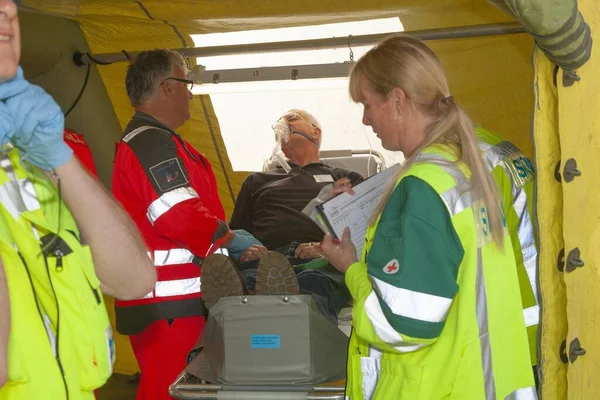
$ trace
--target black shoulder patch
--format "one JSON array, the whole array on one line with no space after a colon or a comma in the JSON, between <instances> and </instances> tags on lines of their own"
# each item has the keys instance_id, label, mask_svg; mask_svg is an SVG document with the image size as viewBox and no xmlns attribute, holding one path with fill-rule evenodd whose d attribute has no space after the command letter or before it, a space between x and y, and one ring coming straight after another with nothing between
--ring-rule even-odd
<instances>
[{"instance_id":1,"label":"black shoulder patch","mask_svg":"<svg viewBox=\"0 0 600 400\"><path fill-rule=\"evenodd\" d=\"M149 168L150 173L155 183L163 193L178 187L184 186L188 184L188 180L185 174L178 158L172 158L161 162Z\"/></svg>"},{"instance_id":2,"label":"black shoulder patch","mask_svg":"<svg viewBox=\"0 0 600 400\"><path fill-rule=\"evenodd\" d=\"M153 128L140 133L127 142L130 147L138 159L149 180L159 195L179 187L187 186L189 183L188 175L183 162L178 155L176 143L171 136L170 132L157 128Z\"/></svg>"}]
</instances>

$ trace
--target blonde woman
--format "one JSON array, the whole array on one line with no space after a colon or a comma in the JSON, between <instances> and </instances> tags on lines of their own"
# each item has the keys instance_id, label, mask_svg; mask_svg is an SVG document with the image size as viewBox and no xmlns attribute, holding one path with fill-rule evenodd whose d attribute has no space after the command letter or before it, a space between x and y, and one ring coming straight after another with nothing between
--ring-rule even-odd
<instances>
[{"instance_id":1,"label":"blonde woman","mask_svg":"<svg viewBox=\"0 0 600 400\"><path fill-rule=\"evenodd\" d=\"M472 121L452 97L441 63L429 48L415 39L400 34L384 40L359 60L350 75L350 93L353 100L364 105L363 123L371 127L386 149L404 152L406 161L370 222L363 253L358 260L347 229L339 244L326 235L322 249L329 261L345 274L345 280L354 300L353 331L349 347L346 395L350 400L387 399L536 399L514 257L507 235L495 185L481 158Z\"/></svg>"}]
</instances>

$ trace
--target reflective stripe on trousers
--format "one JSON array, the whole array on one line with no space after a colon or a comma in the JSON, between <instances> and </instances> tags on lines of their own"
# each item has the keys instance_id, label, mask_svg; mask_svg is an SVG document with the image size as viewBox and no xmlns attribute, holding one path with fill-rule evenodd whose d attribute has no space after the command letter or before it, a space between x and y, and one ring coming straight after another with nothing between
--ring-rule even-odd
<instances>
[{"instance_id":1,"label":"reflective stripe on trousers","mask_svg":"<svg viewBox=\"0 0 600 400\"><path fill-rule=\"evenodd\" d=\"M156 250L152 253L148 251L148 256L152 259L155 266L157 267L170 265L185 264L193 262L195 257L193 253L186 249L182 248L174 248L176 249L162 250ZM228 255L228 250L225 248L219 248L213 253L218 254ZM152 254L154 255L152 258Z\"/></svg>"},{"instance_id":2,"label":"reflective stripe on trousers","mask_svg":"<svg viewBox=\"0 0 600 400\"><path fill-rule=\"evenodd\" d=\"M154 290L143 297L145 299L159 297L164 297L193 294L201 292L201 277L167 281L158 281L155 286ZM192 262L196 256L187 249L171 249L169 250L156 250L153 252L154 256L153 262L156 267L162 267L172 265L188 264ZM214 253L228 255L227 249L220 248Z\"/></svg>"},{"instance_id":3,"label":"reflective stripe on trousers","mask_svg":"<svg viewBox=\"0 0 600 400\"><path fill-rule=\"evenodd\" d=\"M154 257L151 256L152 252L147 254L153 259L154 266L162 266L191 263L194 258L194 254L189 251L189 250L181 248L180 249L174 248L176 249L162 250L155 250L153 253Z\"/></svg>"},{"instance_id":4,"label":"reflective stripe on trousers","mask_svg":"<svg viewBox=\"0 0 600 400\"><path fill-rule=\"evenodd\" d=\"M201 280L199 276L194 278L165 281L158 281L155 286L154 290L143 297L143 299L162 297L189 295L201 292Z\"/></svg>"}]
</instances>

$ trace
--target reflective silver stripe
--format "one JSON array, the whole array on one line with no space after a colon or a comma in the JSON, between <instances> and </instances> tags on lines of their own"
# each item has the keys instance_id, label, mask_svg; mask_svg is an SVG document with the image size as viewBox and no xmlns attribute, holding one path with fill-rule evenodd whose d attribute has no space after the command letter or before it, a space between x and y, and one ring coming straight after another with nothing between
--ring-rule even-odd
<instances>
[{"instance_id":1,"label":"reflective silver stripe","mask_svg":"<svg viewBox=\"0 0 600 400\"><path fill-rule=\"evenodd\" d=\"M189 250L185 249L172 249L168 250L154 250L154 257L153 261L155 266L162 266L178 264L183 264L190 263L194 260L194 255Z\"/></svg>"},{"instance_id":2,"label":"reflective silver stripe","mask_svg":"<svg viewBox=\"0 0 600 400\"><path fill-rule=\"evenodd\" d=\"M508 141L504 141L492 146L484 142L479 141L479 146L483 153L483 159L487 164L489 169L493 170L496 166L504 164L504 159L509 156L516 154L521 153L519 149L514 145Z\"/></svg>"},{"instance_id":3,"label":"reflective silver stripe","mask_svg":"<svg viewBox=\"0 0 600 400\"><path fill-rule=\"evenodd\" d=\"M539 304L537 286L537 261L538 255L534 239L533 226L527 205L528 202L527 195L524 189L517 186L513 181L512 188L514 201L513 206L519 221L517 234L518 234L523 261L524 266L535 298L536 304ZM512 178L511 174L505 170L506 173ZM505 169L507 168L503 165Z\"/></svg>"},{"instance_id":4,"label":"reflective silver stripe","mask_svg":"<svg viewBox=\"0 0 600 400\"><path fill-rule=\"evenodd\" d=\"M519 220L518 231L519 242L523 259L523 264L527 274L535 299L536 304L539 304L537 285L537 263L538 253L535 245L532 221L527 206L527 197L526 193L523 189L519 189L519 193L515 199L513 206Z\"/></svg>"},{"instance_id":5,"label":"reflective silver stripe","mask_svg":"<svg viewBox=\"0 0 600 400\"><path fill-rule=\"evenodd\" d=\"M506 397L505 400L537 400L537 394L534 386L531 387L518 389Z\"/></svg>"},{"instance_id":6,"label":"reflective silver stripe","mask_svg":"<svg viewBox=\"0 0 600 400\"><path fill-rule=\"evenodd\" d=\"M479 332L483 373L484 377L485 395L485 400L492 400L496 398L496 391L493 371L491 350L488 321L487 298L486 294L484 273L481 247L478 247L477 252L476 290L476 313Z\"/></svg>"},{"instance_id":7,"label":"reflective silver stripe","mask_svg":"<svg viewBox=\"0 0 600 400\"><path fill-rule=\"evenodd\" d=\"M382 351L372 345L369 345L369 357L380 358L382 357L383 353Z\"/></svg>"},{"instance_id":8,"label":"reflective silver stripe","mask_svg":"<svg viewBox=\"0 0 600 400\"><path fill-rule=\"evenodd\" d=\"M441 197L445 204L449 212L451 217L455 216L466 209L472 206L473 203L472 192L468 190L461 190L456 186L452 188L441 194Z\"/></svg>"},{"instance_id":9,"label":"reflective silver stripe","mask_svg":"<svg viewBox=\"0 0 600 400\"><path fill-rule=\"evenodd\" d=\"M147 210L147 217L151 224L153 225L157 219L177 204L186 200L199 197L196 191L190 187L181 187L167 192L151 203Z\"/></svg>"},{"instance_id":10,"label":"reflective silver stripe","mask_svg":"<svg viewBox=\"0 0 600 400\"><path fill-rule=\"evenodd\" d=\"M222 254L228 256L229 256L228 249L224 248L219 248L212 254Z\"/></svg>"},{"instance_id":11,"label":"reflective silver stripe","mask_svg":"<svg viewBox=\"0 0 600 400\"><path fill-rule=\"evenodd\" d=\"M2 154L0 157L0 166L4 171L8 177L9 181L0 186L0 201L10 214L17 220L21 213L27 211L34 211L40 208L40 204L37 197L33 184L29 179L17 179L12 163L7 155Z\"/></svg>"},{"instance_id":12,"label":"reflective silver stripe","mask_svg":"<svg viewBox=\"0 0 600 400\"><path fill-rule=\"evenodd\" d=\"M36 210L40 208L40 204L32 181L28 179L22 179L18 181L19 183L19 187L22 198L25 204L25 206L28 211L32 211Z\"/></svg>"},{"instance_id":13,"label":"reflective silver stripe","mask_svg":"<svg viewBox=\"0 0 600 400\"><path fill-rule=\"evenodd\" d=\"M492 146L480 140L479 145L484 152L484 159L491 171L500 165L511 181L513 202L513 208L519 220L517 235L518 234L523 261L524 266L534 295L536 304L539 304L537 285L537 262L538 254L535 246L532 221L527 206L528 199L525 190L517 185L514 181L513 176L504 161L505 157L522 153L516 146L509 142L505 141ZM526 326L537 325L539 322L539 307L538 310L537 320L532 322L533 313L530 310L525 317L527 323L528 317L531 324Z\"/></svg>"},{"instance_id":14,"label":"reflective silver stripe","mask_svg":"<svg viewBox=\"0 0 600 400\"><path fill-rule=\"evenodd\" d=\"M37 302L41 313L43 314L43 321L48 338L52 349L53 354L56 358L57 354L57 338L53 330L53 326L51 321L49 317L38 300Z\"/></svg>"},{"instance_id":15,"label":"reflective silver stripe","mask_svg":"<svg viewBox=\"0 0 600 400\"><path fill-rule=\"evenodd\" d=\"M433 153L420 153L414 160L414 162L427 162L438 165L439 167L443 168L446 172L450 174L458 185L466 183L466 179L464 174L462 170L454 163L448 159L441 155Z\"/></svg>"},{"instance_id":16,"label":"reflective silver stripe","mask_svg":"<svg viewBox=\"0 0 600 400\"><path fill-rule=\"evenodd\" d=\"M383 281L373 276L370 276L374 289L380 297L388 306L392 312L396 315L433 323L445 321L453 299L433 295L397 287Z\"/></svg>"},{"instance_id":17,"label":"reflective silver stripe","mask_svg":"<svg viewBox=\"0 0 600 400\"><path fill-rule=\"evenodd\" d=\"M537 305L526 308L523 312L526 327L534 326L539 324L540 309L541 308Z\"/></svg>"},{"instance_id":18,"label":"reflective silver stripe","mask_svg":"<svg viewBox=\"0 0 600 400\"><path fill-rule=\"evenodd\" d=\"M380 367L381 358L365 357L361 357L360 361L361 363L362 387L363 400L371 400L375 391L379 379Z\"/></svg>"},{"instance_id":19,"label":"reflective silver stripe","mask_svg":"<svg viewBox=\"0 0 600 400\"><path fill-rule=\"evenodd\" d=\"M151 129L161 129L156 127L150 126L142 126L133 130L123 137L122 141L126 142L126 143L132 139L140 133L141 133L146 130Z\"/></svg>"},{"instance_id":20,"label":"reflective silver stripe","mask_svg":"<svg viewBox=\"0 0 600 400\"><path fill-rule=\"evenodd\" d=\"M201 289L201 281L200 277L176 280L166 281L158 281L155 286L154 290L143 297L144 299L158 297L163 297L187 295L191 294L200 293Z\"/></svg>"},{"instance_id":21,"label":"reflective silver stripe","mask_svg":"<svg viewBox=\"0 0 600 400\"><path fill-rule=\"evenodd\" d=\"M183 248L181 249L156 250L152 253L148 252L148 256L152 259L155 266L164 266L171 265L184 264L193 262L195 255L188 250ZM213 253L218 254L222 254L228 256L228 250L225 248L219 248Z\"/></svg>"},{"instance_id":22,"label":"reflective silver stripe","mask_svg":"<svg viewBox=\"0 0 600 400\"><path fill-rule=\"evenodd\" d=\"M393 347L400 352L413 352L423 347L425 345L412 343L404 341L401 335L390 325L382 311L379 301L375 292L373 290L369 295L365 301L364 306L365 312L375 331L378 337L386 343Z\"/></svg>"},{"instance_id":23,"label":"reflective silver stripe","mask_svg":"<svg viewBox=\"0 0 600 400\"><path fill-rule=\"evenodd\" d=\"M415 158L415 162L427 162L435 164L451 175L455 182L455 186L442 193L441 197L445 204L451 216L453 217L471 206L474 200L471 188L469 184L470 182L466 177L461 169L444 157L440 155L432 153L421 153Z\"/></svg>"}]
</instances>

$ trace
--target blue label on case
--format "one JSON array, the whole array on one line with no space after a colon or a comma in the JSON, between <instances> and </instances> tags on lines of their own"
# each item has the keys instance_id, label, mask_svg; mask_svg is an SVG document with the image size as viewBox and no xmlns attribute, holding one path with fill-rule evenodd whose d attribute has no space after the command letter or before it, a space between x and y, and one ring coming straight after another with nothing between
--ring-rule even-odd
<instances>
[{"instance_id":1,"label":"blue label on case","mask_svg":"<svg viewBox=\"0 0 600 400\"><path fill-rule=\"evenodd\" d=\"M251 335L251 349L277 349L281 348L281 339L280 335Z\"/></svg>"}]
</instances>

